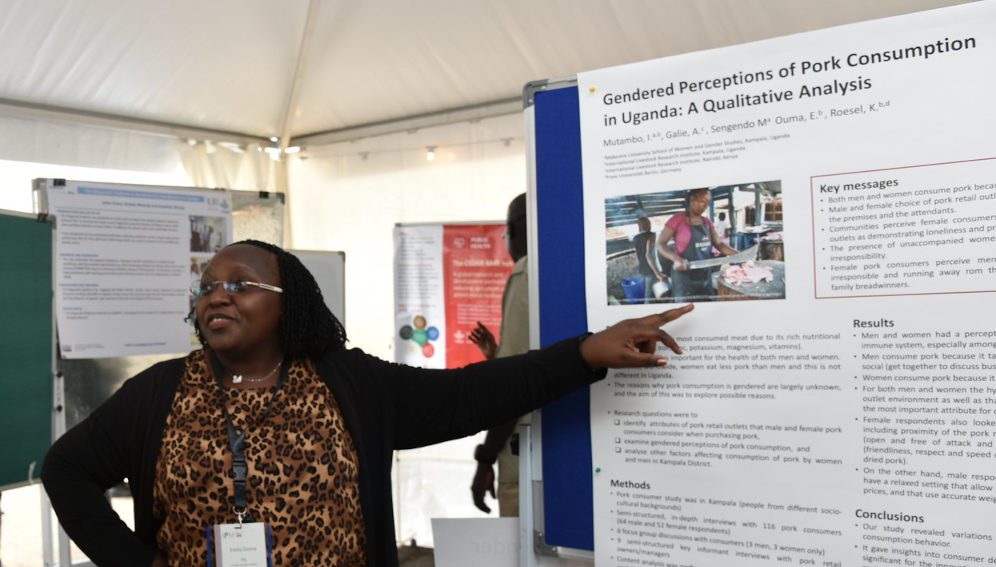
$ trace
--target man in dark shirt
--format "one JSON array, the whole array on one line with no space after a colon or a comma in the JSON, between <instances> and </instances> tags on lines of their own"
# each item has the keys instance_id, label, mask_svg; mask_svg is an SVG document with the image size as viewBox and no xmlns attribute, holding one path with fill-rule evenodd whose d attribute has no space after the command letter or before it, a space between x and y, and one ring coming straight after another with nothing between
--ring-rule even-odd
<instances>
[{"instance_id":1,"label":"man in dark shirt","mask_svg":"<svg viewBox=\"0 0 996 567\"><path fill-rule=\"evenodd\" d=\"M652 230L650 220L646 217L639 217L637 222L640 232L634 236L633 241L640 274L644 279L644 302L649 303L655 298L652 285L658 281L665 281L666 277L661 273L656 264L655 243L655 234Z\"/></svg>"},{"instance_id":2,"label":"man in dark shirt","mask_svg":"<svg viewBox=\"0 0 996 567\"><path fill-rule=\"evenodd\" d=\"M503 296L500 341L496 343L494 335L480 322L469 338L476 344L487 359L507 357L529 351L527 246L526 215L526 194L520 194L508 206L505 236L506 247L515 264L506 284ZM489 493L498 500L499 512L502 517L518 517L518 454L512 452L510 445L518 445L513 433L518 421L513 420L488 430L484 443L477 446L474 455L477 465L471 488L475 506L485 512L491 512L484 500L485 494ZM496 496L494 465L498 463L498 488Z\"/></svg>"}]
</instances>

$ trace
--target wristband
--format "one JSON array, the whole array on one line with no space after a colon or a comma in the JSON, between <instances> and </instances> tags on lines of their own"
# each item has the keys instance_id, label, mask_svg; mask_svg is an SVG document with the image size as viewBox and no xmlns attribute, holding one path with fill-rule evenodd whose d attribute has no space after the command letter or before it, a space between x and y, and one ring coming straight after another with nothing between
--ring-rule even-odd
<instances>
[{"instance_id":1,"label":"wristband","mask_svg":"<svg viewBox=\"0 0 996 567\"><path fill-rule=\"evenodd\" d=\"M580 347L581 342L582 343L587 339L595 333L593 333L589 331L578 336L577 339L579 347Z\"/></svg>"},{"instance_id":2,"label":"wristband","mask_svg":"<svg viewBox=\"0 0 996 567\"><path fill-rule=\"evenodd\" d=\"M592 375L598 374L604 369L592 367L581 356L581 361L582 365L587 372ZM579 352L580 355L580 345L587 339L595 333L589 331L577 337Z\"/></svg>"},{"instance_id":3,"label":"wristband","mask_svg":"<svg viewBox=\"0 0 996 567\"><path fill-rule=\"evenodd\" d=\"M483 444L478 444L475 449L473 456L474 460L480 463L485 465L492 466L497 460L497 454L489 455L485 455L485 448Z\"/></svg>"}]
</instances>

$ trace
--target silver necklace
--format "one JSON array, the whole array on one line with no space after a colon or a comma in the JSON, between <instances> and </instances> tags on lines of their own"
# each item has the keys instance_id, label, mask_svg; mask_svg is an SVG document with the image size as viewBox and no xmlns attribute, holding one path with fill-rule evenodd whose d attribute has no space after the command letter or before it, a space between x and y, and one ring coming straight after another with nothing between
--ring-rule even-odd
<instances>
[{"instance_id":1,"label":"silver necklace","mask_svg":"<svg viewBox=\"0 0 996 567\"><path fill-rule=\"evenodd\" d=\"M241 374L232 374L231 376L233 384L240 384L244 381L248 383L258 383L264 381L274 374L282 364L282 358L270 371L263 376L255 379L246 377Z\"/></svg>"}]
</instances>

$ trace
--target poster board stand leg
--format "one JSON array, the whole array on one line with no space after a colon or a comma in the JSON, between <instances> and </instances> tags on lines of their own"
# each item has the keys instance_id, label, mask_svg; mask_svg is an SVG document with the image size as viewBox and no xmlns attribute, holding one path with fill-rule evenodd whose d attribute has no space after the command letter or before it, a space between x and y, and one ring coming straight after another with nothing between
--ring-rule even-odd
<instances>
[{"instance_id":1,"label":"poster board stand leg","mask_svg":"<svg viewBox=\"0 0 996 567\"><path fill-rule=\"evenodd\" d=\"M534 537L533 490L532 460L533 456L533 446L531 436L531 427L527 424L519 424L516 428L519 440L519 517L519 566L524 567L536 567L535 555L533 551Z\"/></svg>"},{"instance_id":2,"label":"poster board stand leg","mask_svg":"<svg viewBox=\"0 0 996 567\"><path fill-rule=\"evenodd\" d=\"M72 567L72 544L69 537L60 524L57 531L58 553L58 562L52 562L53 556L52 527L52 510L51 505L43 489L42 513L44 554L46 567L53 565L60 567ZM52 439L53 443L67 431L65 397L65 382L63 373L57 369L53 359L53 406ZM80 566L93 565L90 563L84 563Z\"/></svg>"},{"instance_id":3,"label":"poster board stand leg","mask_svg":"<svg viewBox=\"0 0 996 567\"><path fill-rule=\"evenodd\" d=\"M72 567L71 547L71 543L70 539L60 524L58 531L59 567Z\"/></svg>"},{"instance_id":4,"label":"poster board stand leg","mask_svg":"<svg viewBox=\"0 0 996 567\"><path fill-rule=\"evenodd\" d=\"M53 528L51 505L44 489L40 490L40 504L41 510L43 565L46 567L53 567L55 563L53 548L52 528Z\"/></svg>"}]
</instances>

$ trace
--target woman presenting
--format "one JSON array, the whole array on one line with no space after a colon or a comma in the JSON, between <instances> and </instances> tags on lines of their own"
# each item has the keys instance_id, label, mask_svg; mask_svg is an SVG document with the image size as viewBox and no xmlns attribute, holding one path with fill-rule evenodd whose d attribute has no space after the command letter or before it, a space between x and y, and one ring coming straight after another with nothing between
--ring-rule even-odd
<instances>
[{"instance_id":1,"label":"woman presenting","mask_svg":"<svg viewBox=\"0 0 996 567\"><path fill-rule=\"evenodd\" d=\"M675 263L671 276L673 301L706 300L716 295L712 282L712 270L708 268L698 269L688 269L689 262L711 259L713 246L726 256L736 255L737 251L726 244L719 236L711 220L702 215L708 210L711 200L711 195L708 187L689 191L685 201L685 211L674 215L667 222L657 241L657 253ZM667 244L673 238L675 243L674 250L669 249Z\"/></svg>"},{"instance_id":2,"label":"woman presenting","mask_svg":"<svg viewBox=\"0 0 996 567\"><path fill-rule=\"evenodd\" d=\"M667 361L654 351L658 341L678 354L682 350L660 327L691 310L691 305L647 317L623 321L599 333L572 338L528 354L479 363L455 370L427 370L389 363L345 346L346 331L325 305L314 278L293 254L256 240L226 246L210 261L194 291L193 323L203 346L183 358L158 363L128 381L106 402L52 445L41 476L63 527L83 551L99 566L200 566L228 551L241 553L251 546L233 540L254 537L275 566L397 566L391 480L392 452L469 435L504 422L604 377L606 367L661 366ZM134 497L135 531L131 531L112 510L103 492L127 477Z\"/></svg>"}]
</instances>

